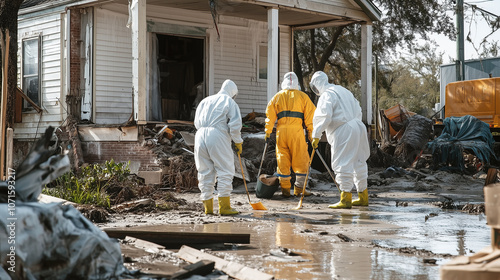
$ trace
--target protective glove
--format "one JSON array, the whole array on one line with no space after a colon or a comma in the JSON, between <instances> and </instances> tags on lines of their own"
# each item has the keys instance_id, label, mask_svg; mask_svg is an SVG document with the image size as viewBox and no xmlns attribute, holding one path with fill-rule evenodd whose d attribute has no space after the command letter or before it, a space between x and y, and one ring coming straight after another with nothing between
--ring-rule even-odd
<instances>
[{"instance_id":1,"label":"protective glove","mask_svg":"<svg viewBox=\"0 0 500 280\"><path fill-rule=\"evenodd\" d=\"M235 143L236 151L238 155L241 155L242 151L242 143Z\"/></svg>"},{"instance_id":2,"label":"protective glove","mask_svg":"<svg viewBox=\"0 0 500 280\"><path fill-rule=\"evenodd\" d=\"M268 142L270 139L270 133L266 133L265 138L265 142Z\"/></svg>"},{"instance_id":3,"label":"protective glove","mask_svg":"<svg viewBox=\"0 0 500 280\"><path fill-rule=\"evenodd\" d=\"M311 144L314 149L317 149L318 147L318 146L320 139L318 138L313 138L312 142Z\"/></svg>"}]
</instances>

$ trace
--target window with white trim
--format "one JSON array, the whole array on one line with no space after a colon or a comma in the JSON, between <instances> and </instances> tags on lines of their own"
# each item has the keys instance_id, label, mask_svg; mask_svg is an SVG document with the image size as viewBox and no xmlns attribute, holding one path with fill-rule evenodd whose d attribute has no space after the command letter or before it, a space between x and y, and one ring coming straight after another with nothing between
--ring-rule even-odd
<instances>
[{"instance_id":1,"label":"window with white trim","mask_svg":"<svg viewBox=\"0 0 500 280\"><path fill-rule=\"evenodd\" d=\"M36 37L28 38L22 41L22 83L23 91L35 104L40 105L41 101L40 86L40 36ZM33 108L27 101L23 101L23 109L28 109Z\"/></svg>"}]
</instances>

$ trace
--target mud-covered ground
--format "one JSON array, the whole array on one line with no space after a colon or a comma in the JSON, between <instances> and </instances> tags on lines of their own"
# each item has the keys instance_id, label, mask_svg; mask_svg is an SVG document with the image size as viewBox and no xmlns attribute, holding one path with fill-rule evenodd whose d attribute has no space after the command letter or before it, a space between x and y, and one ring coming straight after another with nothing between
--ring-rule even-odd
<instances>
[{"instance_id":1,"label":"mud-covered ground","mask_svg":"<svg viewBox=\"0 0 500 280\"><path fill-rule=\"evenodd\" d=\"M204 215L198 192L173 193L159 190L154 197L168 197L162 201L171 201L162 210L151 206L152 201L143 208L137 208L132 211L121 210L109 216L107 222L97 224L102 228L131 228L148 226L151 231L183 231L237 233L250 233L251 239L250 244L226 244L209 245L199 248L225 259L237 262L273 275L278 279L439 279L439 266L457 255L469 255L489 245L490 239L490 230L485 221L483 188L486 175L480 172L472 176L425 169L380 169L370 168L369 185L370 206L339 210L329 209L328 205L338 202L339 194L328 174L312 170L309 186L314 195L304 198L301 210L293 210L299 203L300 197L282 198L279 189L271 199L257 199L254 192L255 182L247 183L252 203L261 201L268 210L264 211L252 210L241 179L236 179L231 201L233 207L241 212L237 216ZM124 243L123 251L127 267L131 269L141 269L147 272L163 271L166 275L187 264L176 256L177 248L168 248L159 252L135 255L127 250Z\"/></svg>"}]
</instances>

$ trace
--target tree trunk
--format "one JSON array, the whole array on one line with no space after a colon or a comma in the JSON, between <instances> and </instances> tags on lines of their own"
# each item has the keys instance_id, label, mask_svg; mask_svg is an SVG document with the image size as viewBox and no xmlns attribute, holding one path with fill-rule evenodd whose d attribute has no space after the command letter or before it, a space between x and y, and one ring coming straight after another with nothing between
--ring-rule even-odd
<instances>
[{"instance_id":1,"label":"tree trunk","mask_svg":"<svg viewBox=\"0 0 500 280\"><path fill-rule=\"evenodd\" d=\"M17 31L18 33L17 15L21 4L24 0L0 0L0 31L2 35L1 38L5 46L6 32L9 29L10 41L8 59L8 64L9 68L7 72L7 84L8 92L2 94L7 94L7 102L6 127L12 127L14 118L14 106L15 90L17 86L17 63L18 41ZM2 66L4 65L4 61L2 61Z\"/></svg>"}]
</instances>

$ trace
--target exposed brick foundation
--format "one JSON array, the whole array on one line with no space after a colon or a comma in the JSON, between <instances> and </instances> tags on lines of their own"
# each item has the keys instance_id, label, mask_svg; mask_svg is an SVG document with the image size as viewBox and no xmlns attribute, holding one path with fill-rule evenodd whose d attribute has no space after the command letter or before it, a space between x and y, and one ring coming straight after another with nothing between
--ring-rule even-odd
<instances>
[{"instance_id":1,"label":"exposed brick foundation","mask_svg":"<svg viewBox=\"0 0 500 280\"><path fill-rule=\"evenodd\" d=\"M103 163L108 160L112 159L116 162L126 162L130 161L131 165L133 165L139 170L146 170L157 169L161 166L156 160L156 155L147 148L143 146L138 142L116 142L109 141L105 142L82 142L82 147L85 163Z\"/></svg>"}]
</instances>

